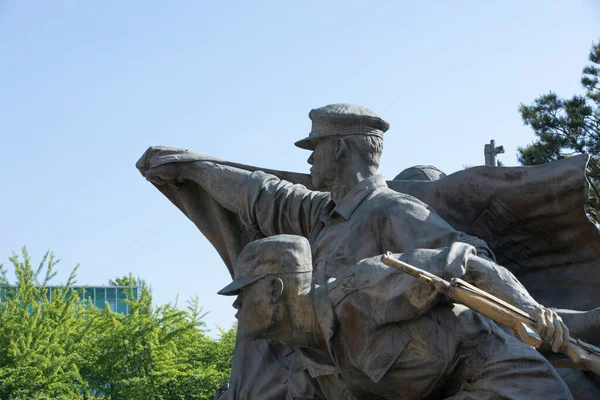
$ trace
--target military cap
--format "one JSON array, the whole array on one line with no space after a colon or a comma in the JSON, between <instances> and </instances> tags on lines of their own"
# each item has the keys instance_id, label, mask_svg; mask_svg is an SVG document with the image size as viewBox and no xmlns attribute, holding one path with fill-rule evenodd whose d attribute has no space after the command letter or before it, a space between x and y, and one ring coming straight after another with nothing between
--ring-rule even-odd
<instances>
[{"instance_id":1,"label":"military cap","mask_svg":"<svg viewBox=\"0 0 600 400\"><path fill-rule=\"evenodd\" d=\"M350 104L331 104L310 111L309 117L312 121L312 129L309 136L296 142L295 145L303 149L314 150L315 144L315 140L330 136L359 135L368 135L383 138L383 134L389 129L389 123L384 120L371 110L362 106Z\"/></svg>"},{"instance_id":2,"label":"military cap","mask_svg":"<svg viewBox=\"0 0 600 400\"><path fill-rule=\"evenodd\" d=\"M277 235L250 242L240 253L235 263L234 270L234 281L219 291L218 294L230 296L238 294L241 288L249 285L266 276L272 275L295 274L306 272L312 272L312 260L310 244L306 238L294 235Z\"/></svg>"}]
</instances>

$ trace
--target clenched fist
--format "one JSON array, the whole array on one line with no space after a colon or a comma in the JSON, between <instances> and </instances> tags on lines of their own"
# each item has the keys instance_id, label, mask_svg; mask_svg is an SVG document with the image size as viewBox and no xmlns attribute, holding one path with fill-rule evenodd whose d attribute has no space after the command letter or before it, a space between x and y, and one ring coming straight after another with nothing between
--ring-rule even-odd
<instances>
[{"instance_id":1,"label":"clenched fist","mask_svg":"<svg viewBox=\"0 0 600 400\"><path fill-rule=\"evenodd\" d=\"M551 346L553 352L557 352L568 345L570 338L568 327L565 325L561 317L555 312L542 306L534 307L530 310L537 323L538 331L544 343L545 343Z\"/></svg>"}]
</instances>

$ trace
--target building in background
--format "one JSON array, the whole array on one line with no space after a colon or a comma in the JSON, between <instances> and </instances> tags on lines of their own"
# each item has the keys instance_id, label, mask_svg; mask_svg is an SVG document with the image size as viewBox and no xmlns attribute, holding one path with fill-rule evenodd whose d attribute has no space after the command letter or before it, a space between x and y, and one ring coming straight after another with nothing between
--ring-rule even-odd
<instances>
[{"instance_id":1,"label":"building in background","mask_svg":"<svg viewBox=\"0 0 600 400\"><path fill-rule=\"evenodd\" d=\"M133 290L133 295L136 300L139 296L139 287L135 287L131 288L127 286L73 286L72 289L78 291L81 299L84 300L91 299L91 303L99 309L104 310L107 304L111 311L126 315L129 314L129 305L123 300L127 300L131 289ZM7 287L0 287L0 301L3 301L8 290L14 289L14 285ZM53 293L58 289L63 289L59 286L47 286L48 290L47 295L48 300L51 301Z\"/></svg>"}]
</instances>

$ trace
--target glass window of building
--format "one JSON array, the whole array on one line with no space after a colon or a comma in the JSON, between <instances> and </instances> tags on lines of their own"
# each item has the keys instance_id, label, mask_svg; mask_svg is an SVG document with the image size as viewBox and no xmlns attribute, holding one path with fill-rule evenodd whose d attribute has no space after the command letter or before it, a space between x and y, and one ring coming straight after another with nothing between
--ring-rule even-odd
<instances>
[{"instance_id":1,"label":"glass window of building","mask_svg":"<svg viewBox=\"0 0 600 400\"><path fill-rule=\"evenodd\" d=\"M94 302L95 296L95 292L94 288L89 288L89 287L85 289L84 298L84 299L87 303L88 299L91 299L92 304L96 304Z\"/></svg>"},{"instance_id":2,"label":"glass window of building","mask_svg":"<svg viewBox=\"0 0 600 400\"><path fill-rule=\"evenodd\" d=\"M105 288L99 287L101 288L95 288L95 298L94 305L98 308L103 310L105 309L105 305L104 303L106 298L105 293Z\"/></svg>"},{"instance_id":3,"label":"glass window of building","mask_svg":"<svg viewBox=\"0 0 600 400\"><path fill-rule=\"evenodd\" d=\"M117 288L115 287L107 287L109 288L105 288L107 295L106 300L108 303L110 308L113 312L117 310L117 303L116 305L117 299Z\"/></svg>"},{"instance_id":4,"label":"glass window of building","mask_svg":"<svg viewBox=\"0 0 600 400\"><path fill-rule=\"evenodd\" d=\"M128 292L130 288L119 288L118 290L117 311L118 312L124 314L128 314L128 305L124 302L128 297L126 292Z\"/></svg>"}]
</instances>

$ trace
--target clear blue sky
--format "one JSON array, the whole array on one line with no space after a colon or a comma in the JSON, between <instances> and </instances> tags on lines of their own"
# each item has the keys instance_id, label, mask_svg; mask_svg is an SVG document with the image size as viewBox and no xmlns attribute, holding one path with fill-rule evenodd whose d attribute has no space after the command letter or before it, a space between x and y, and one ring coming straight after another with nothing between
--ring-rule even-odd
<instances>
[{"instance_id":1,"label":"clear blue sky","mask_svg":"<svg viewBox=\"0 0 600 400\"><path fill-rule=\"evenodd\" d=\"M493 138L507 150L500 160L516 166L516 148L534 139L529 129L523 126L516 108L551 89L566 97L580 91L579 78L592 42L600 37L600 1L417 2L413 1L269 1L236 2L196 1L0 1L0 259L6 263L11 251L27 245L36 262L48 248L63 260L57 282L64 281L70 268L80 262L80 284L101 284L130 271L150 282L157 303L199 295L210 328L230 326L234 321L231 299L215 295L230 279L218 255L190 221L139 174L133 165L150 144L186 148L216 157L273 168L307 172L307 152L292 145L310 130L309 110L329 103L344 102L365 104L390 122L380 171L391 179L404 168L417 164L434 164L448 173L483 163L483 145Z\"/></svg>"}]
</instances>

